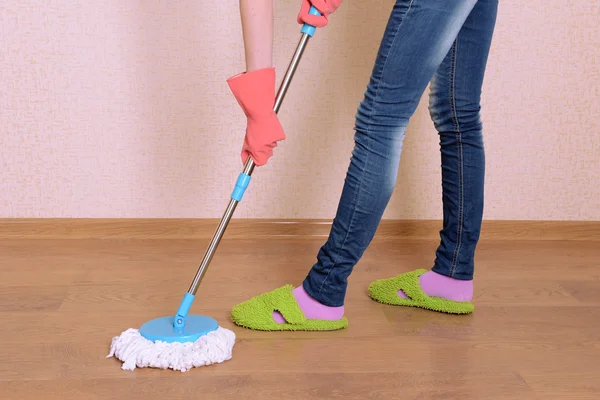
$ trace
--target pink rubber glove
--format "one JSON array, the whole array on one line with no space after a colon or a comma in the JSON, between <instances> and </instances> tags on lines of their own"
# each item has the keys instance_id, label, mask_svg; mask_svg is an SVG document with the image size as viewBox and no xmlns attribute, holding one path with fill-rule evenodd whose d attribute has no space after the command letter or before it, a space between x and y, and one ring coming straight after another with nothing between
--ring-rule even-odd
<instances>
[{"instance_id":1,"label":"pink rubber glove","mask_svg":"<svg viewBox=\"0 0 600 400\"><path fill-rule=\"evenodd\" d=\"M297 17L298 23L302 24L306 23L319 28L326 26L328 22L328 16L334 12L340 5L342 0L302 0L301 9ZM317 16L309 14L309 11L312 4L323 16Z\"/></svg>"},{"instance_id":2,"label":"pink rubber glove","mask_svg":"<svg viewBox=\"0 0 600 400\"><path fill-rule=\"evenodd\" d=\"M250 155L257 166L265 165L273 153L273 149L277 146L277 142L286 139L285 134L276 114L273 109L275 98L275 68L266 68L236 75L228 79L227 82L234 96L243 110L247 118L247 128L241 155L244 165Z\"/></svg>"}]
</instances>

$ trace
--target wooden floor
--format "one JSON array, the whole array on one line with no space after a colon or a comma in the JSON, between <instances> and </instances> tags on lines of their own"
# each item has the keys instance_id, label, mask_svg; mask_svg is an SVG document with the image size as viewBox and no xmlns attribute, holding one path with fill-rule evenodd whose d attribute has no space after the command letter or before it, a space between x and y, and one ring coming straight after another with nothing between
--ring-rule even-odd
<instances>
[{"instance_id":1,"label":"wooden floor","mask_svg":"<svg viewBox=\"0 0 600 400\"><path fill-rule=\"evenodd\" d=\"M220 365L196 369L186 373L145 369L129 372L121 370L119 361L105 358L112 337L147 320L174 312L189 283L208 241L204 240L67 240L4 239L0 241L0 399L279 399L462 399L570 399L600 399L600 242L572 241L487 241L480 244L477 260L475 312L472 316L450 316L427 311L386 306L370 301L365 290L371 280L430 265L437 242L384 240L374 242L352 276L346 304L350 327L344 331L324 333L260 333L234 327L227 316L231 306L252 296L287 283L299 284L313 261L321 240L223 241L191 311L216 317L223 326L234 330L238 337L233 359Z\"/></svg>"}]
</instances>

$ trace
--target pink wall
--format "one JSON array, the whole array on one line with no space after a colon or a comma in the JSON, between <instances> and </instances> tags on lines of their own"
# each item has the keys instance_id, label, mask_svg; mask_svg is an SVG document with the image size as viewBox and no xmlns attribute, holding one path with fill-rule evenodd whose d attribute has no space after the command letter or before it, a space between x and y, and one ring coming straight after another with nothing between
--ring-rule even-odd
<instances>
[{"instance_id":1,"label":"pink wall","mask_svg":"<svg viewBox=\"0 0 600 400\"><path fill-rule=\"evenodd\" d=\"M238 157L245 122L224 81L243 69L243 56L237 2L163 1L82 1L50 0L42 2L27 0L2 4L0 18L0 217L220 217L241 164ZM484 95L487 156L486 219L600 220L600 54L600 6L596 0L584 0L565 4L538 0L524 2L502 1ZM374 0L367 2L347 1L311 43L280 115L289 137L269 166L259 169L237 217L294 218L331 218L335 212L352 145L354 114L363 93L392 1ZM397 190L385 218L437 218L441 217L438 139L427 114L425 97L409 128ZM276 4L276 64L281 75L299 38L295 1Z\"/></svg>"}]
</instances>

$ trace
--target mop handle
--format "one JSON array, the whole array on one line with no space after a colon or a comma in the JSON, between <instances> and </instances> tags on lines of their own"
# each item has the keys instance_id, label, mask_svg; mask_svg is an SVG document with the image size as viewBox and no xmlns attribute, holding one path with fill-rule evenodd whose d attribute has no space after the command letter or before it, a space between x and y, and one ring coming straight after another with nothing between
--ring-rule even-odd
<instances>
[{"instance_id":1,"label":"mop handle","mask_svg":"<svg viewBox=\"0 0 600 400\"><path fill-rule=\"evenodd\" d=\"M193 281L188 289L188 293L194 296L188 296L190 307L193 299L213 257L224 233L238 204L241 200L245 191L249 184L255 165L252 157L248 157L242 172L238 178L229 203L223 216L211 241L195 276ZM278 113L284 98L286 94L309 39L314 35L316 28L308 24L304 24L301 30L302 35L298 45L286 72L283 79L275 99L274 108L275 113ZM314 15L321 15L313 5L308 13ZM182 304L183 308L187 307Z\"/></svg>"}]
</instances>

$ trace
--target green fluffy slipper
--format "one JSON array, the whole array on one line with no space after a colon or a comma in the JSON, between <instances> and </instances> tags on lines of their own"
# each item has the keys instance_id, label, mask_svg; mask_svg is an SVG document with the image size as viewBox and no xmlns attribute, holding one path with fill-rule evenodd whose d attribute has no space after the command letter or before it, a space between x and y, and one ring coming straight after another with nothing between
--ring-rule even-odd
<instances>
[{"instance_id":1,"label":"green fluffy slipper","mask_svg":"<svg viewBox=\"0 0 600 400\"><path fill-rule=\"evenodd\" d=\"M231 316L233 322L240 326L254 330L269 331L326 331L342 329L348 327L348 321L346 316L339 320L321 320L307 319L301 310L292 293L293 286L287 285L269 292L264 293L237 305L232 309ZM280 312L287 323L279 324L274 321L272 315L274 311Z\"/></svg>"},{"instance_id":2,"label":"green fluffy slipper","mask_svg":"<svg viewBox=\"0 0 600 400\"><path fill-rule=\"evenodd\" d=\"M470 302L460 302L448 300L437 297L431 297L424 293L419 284L419 276L428 271L424 269L414 271L402 274L392 278L377 280L370 284L369 289L369 296L377 302L393 305L417 307L435 311L453 314L468 314L474 312L474 305ZM398 295L398 290L402 290L408 298L403 298Z\"/></svg>"}]
</instances>

